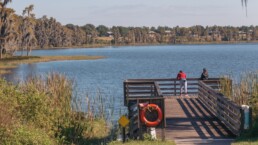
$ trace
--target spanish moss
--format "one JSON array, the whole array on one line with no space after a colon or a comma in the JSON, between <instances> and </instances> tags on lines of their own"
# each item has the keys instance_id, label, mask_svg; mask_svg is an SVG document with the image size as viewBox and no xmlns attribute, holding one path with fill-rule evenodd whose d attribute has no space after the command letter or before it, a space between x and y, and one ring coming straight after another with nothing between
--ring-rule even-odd
<instances>
[{"instance_id":1,"label":"spanish moss","mask_svg":"<svg viewBox=\"0 0 258 145\"><path fill-rule=\"evenodd\" d=\"M246 18L247 16L247 4L248 0L241 0L242 4L242 7L244 7L246 11Z\"/></svg>"}]
</instances>

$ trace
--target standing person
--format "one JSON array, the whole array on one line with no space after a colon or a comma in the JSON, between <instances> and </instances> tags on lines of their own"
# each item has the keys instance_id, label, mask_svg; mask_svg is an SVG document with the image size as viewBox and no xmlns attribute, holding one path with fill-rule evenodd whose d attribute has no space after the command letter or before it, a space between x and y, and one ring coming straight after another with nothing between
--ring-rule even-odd
<instances>
[{"instance_id":1,"label":"standing person","mask_svg":"<svg viewBox=\"0 0 258 145\"><path fill-rule=\"evenodd\" d=\"M177 76L177 79L180 80L180 95L182 95L183 89L184 86L184 92L187 97L187 86L186 73L185 73L181 70L180 70Z\"/></svg>"},{"instance_id":2,"label":"standing person","mask_svg":"<svg viewBox=\"0 0 258 145\"><path fill-rule=\"evenodd\" d=\"M208 72L206 68L203 68L203 73L202 71L201 78L199 79L204 80L208 80Z\"/></svg>"}]
</instances>

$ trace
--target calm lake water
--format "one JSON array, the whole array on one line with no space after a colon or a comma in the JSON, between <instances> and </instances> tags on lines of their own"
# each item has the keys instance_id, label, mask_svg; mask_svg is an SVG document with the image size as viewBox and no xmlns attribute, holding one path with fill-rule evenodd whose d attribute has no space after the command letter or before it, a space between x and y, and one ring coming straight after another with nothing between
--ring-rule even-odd
<instances>
[{"instance_id":1,"label":"calm lake water","mask_svg":"<svg viewBox=\"0 0 258 145\"><path fill-rule=\"evenodd\" d=\"M93 97L100 92L109 102L110 98L115 98L116 111L119 110L121 105L123 105L123 80L130 78L175 78L179 70L185 71L189 77L199 77L204 67L208 69L210 77L218 77L224 75L232 75L233 77L237 77L242 73L248 71L254 71L258 70L258 44L225 44L223 45L193 45L149 46L136 46L116 47L84 49L85 48L73 49L45 50L34 50L31 55L96 55L105 56L105 59L95 60L65 61L48 62L33 64L24 64L15 69L12 74L5 76L10 80L24 80L28 75L43 74L43 75L49 72L59 72L64 74L76 82L76 96L80 98L87 95Z\"/></svg>"}]
</instances>

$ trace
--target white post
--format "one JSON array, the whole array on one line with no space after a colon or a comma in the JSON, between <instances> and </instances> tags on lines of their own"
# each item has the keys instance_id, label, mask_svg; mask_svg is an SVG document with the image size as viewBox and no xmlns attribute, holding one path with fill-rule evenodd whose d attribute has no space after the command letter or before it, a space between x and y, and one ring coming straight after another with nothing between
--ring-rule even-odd
<instances>
[{"instance_id":1,"label":"white post","mask_svg":"<svg viewBox=\"0 0 258 145\"><path fill-rule=\"evenodd\" d=\"M156 140L157 139L156 134L156 132L155 127L150 127L150 134L152 139Z\"/></svg>"},{"instance_id":2,"label":"white post","mask_svg":"<svg viewBox=\"0 0 258 145\"><path fill-rule=\"evenodd\" d=\"M251 128L250 127L250 119L249 121L250 117L249 114L250 116L249 109L250 107L247 105L243 105L241 106L244 112L244 130Z\"/></svg>"}]
</instances>

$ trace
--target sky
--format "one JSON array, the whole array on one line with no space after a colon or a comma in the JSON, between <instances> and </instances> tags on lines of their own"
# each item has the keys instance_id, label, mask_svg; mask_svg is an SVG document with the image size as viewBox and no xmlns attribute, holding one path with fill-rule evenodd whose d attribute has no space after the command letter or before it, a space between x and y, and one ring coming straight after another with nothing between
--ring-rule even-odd
<instances>
[{"instance_id":1,"label":"sky","mask_svg":"<svg viewBox=\"0 0 258 145\"><path fill-rule=\"evenodd\" d=\"M147 27L156 26L166 26L173 27L178 26L187 27L196 25L209 26L217 25L220 26L241 26L258 25L258 0L248 0L247 13L247 17L246 15L245 8L242 7L241 0L68 0L12 0L14 1L8 6L14 8L17 14L22 14L23 9L30 4L34 4L34 12L37 18L39 18L45 15L49 17L53 17L64 25L69 23L81 26L87 24L93 24L96 26L101 25L105 25L109 27L114 26L149 26Z\"/></svg>"}]
</instances>

